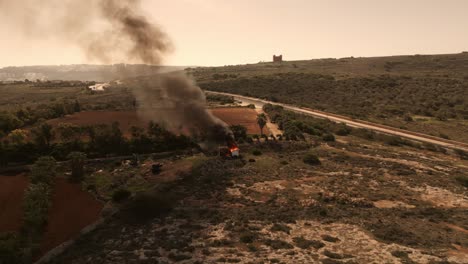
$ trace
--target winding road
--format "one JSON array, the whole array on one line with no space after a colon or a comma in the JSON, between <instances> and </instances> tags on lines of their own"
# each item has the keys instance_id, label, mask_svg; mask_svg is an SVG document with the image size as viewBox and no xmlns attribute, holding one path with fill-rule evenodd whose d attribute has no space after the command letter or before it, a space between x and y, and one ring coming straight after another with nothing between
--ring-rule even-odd
<instances>
[{"instance_id":1,"label":"winding road","mask_svg":"<svg viewBox=\"0 0 468 264\"><path fill-rule=\"evenodd\" d=\"M230 96L234 98L235 100L240 101L244 104L254 104L257 108L261 108L266 104L278 105L283 107L285 109L302 114L309 115L315 117L328 119L334 122L343 123L351 127L368 129L380 133L398 136L409 139L433 144L452 149L457 149L465 151L468 151L468 144L466 143L444 139L421 133L400 129L366 121L353 119L345 116L329 113L308 108L299 107L287 104L273 102L257 98L222 92L209 91L205 90L206 93Z\"/></svg>"}]
</instances>

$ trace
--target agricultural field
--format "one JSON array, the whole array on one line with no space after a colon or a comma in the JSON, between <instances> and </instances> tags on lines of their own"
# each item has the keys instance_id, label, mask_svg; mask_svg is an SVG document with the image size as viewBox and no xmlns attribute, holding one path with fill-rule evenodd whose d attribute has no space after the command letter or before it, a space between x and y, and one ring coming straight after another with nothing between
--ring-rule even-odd
<instances>
[{"instance_id":1,"label":"agricultural field","mask_svg":"<svg viewBox=\"0 0 468 264\"><path fill-rule=\"evenodd\" d=\"M22 199L25 191L28 185L28 180L25 175L19 174L21 175L9 176L0 176L0 221L0 232L8 232L19 231L21 227L22 221Z\"/></svg>"},{"instance_id":2,"label":"agricultural field","mask_svg":"<svg viewBox=\"0 0 468 264\"><path fill-rule=\"evenodd\" d=\"M103 207L102 203L94 198L91 194L83 190L79 184L73 184L68 182L63 178L57 178L53 191L53 196L51 200L51 207L48 214L47 219L48 224L45 228L45 233L40 242L40 250L33 258L37 258L64 242L77 236L83 228L93 223L100 217L100 213ZM0 233L22 232L23 222L24 195L29 186L29 180L26 174L20 174L15 176L0 176L0 187L2 190L0 193L0 206L1 210L0 225Z\"/></svg>"},{"instance_id":3,"label":"agricultural field","mask_svg":"<svg viewBox=\"0 0 468 264\"><path fill-rule=\"evenodd\" d=\"M229 125L241 125L247 128L247 132L250 134L260 134L260 130L257 123L256 119L257 119L258 112L253 109L242 107L243 108L235 107L230 107L228 108L214 108L210 109L215 116L219 118L225 122ZM264 133L268 135L269 134L266 127Z\"/></svg>"},{"instance_id":4,"label":"agricultural field","mask_svg":"<svg viewBox=\"0 0 468 264\"><path fill-rule=\"evenodd\" d=\"M133 126L147 129L148 123L139 116L137 112L133 111L85 111L77 113L71 115L67 115L61 118L52 119L46 122L56 128L59 124L64 123L72 124L77 126L98 125L103 124L110 125L114 122L119 122L120 130L127 136L129 136L131 127ZM212 108L210 109L213 114L225 122L229 125L241 125L246 127L249 134L260 134L260 130L256 122L257 112L253 109L242 107L228 107L226 108Z\"/></svg>"}]
</instances>

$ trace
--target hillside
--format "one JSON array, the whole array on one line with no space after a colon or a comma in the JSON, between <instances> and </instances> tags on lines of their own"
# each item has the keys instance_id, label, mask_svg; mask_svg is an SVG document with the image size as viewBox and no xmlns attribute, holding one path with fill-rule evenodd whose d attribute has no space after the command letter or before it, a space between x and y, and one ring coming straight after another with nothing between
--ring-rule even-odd
<instances>
[{"instance_id":1,"label":"hillside","mask_svg":"<svg viewBox=\"0 0 468 264\"><path fill-rule=\"evenodd\" d=\"M468 142L468 53L450 55L404 56L395 57L331 59L277 63L261 63L253 65L231 66L215 68L197 68L190 71L203 89L253 96L275 101L298 105L380 123L411 130Z\"/></svg>"},{"instance_id":2,"label":"hillside","mask_svg":"<svg viewBox=\"0 0 468 264\"><path fill-rule=\"evenodd\" d=\"M169 66L161 66L120 64L110 65L93 65L82 64L78 65L68 65L44 66L5 67L0 69L0 81L22 81L26 79L33 81L37 79L44 80L58 80L91 81L109 81L120 78L131 77L154 74L160 71L170 71L183 69L185 67Z\"/></svg>"}]
</instances>

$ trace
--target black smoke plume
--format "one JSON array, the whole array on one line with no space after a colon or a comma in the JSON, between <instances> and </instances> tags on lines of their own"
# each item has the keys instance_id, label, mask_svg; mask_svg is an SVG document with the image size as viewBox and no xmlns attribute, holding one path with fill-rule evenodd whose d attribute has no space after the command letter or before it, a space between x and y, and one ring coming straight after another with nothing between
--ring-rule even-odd
<instances>
[{"instance_id":1,"label":"black smoke plume","mask_svg":"<svg viewBox=\"0 0 468 264\"><path fill-rule=\"evenodd\" d=\"M51 38L65 45L77 45L82 49L90 60L106 64L113 63L141 63L159 65L163 63L165 55L172 51L173 47L168 37L160 27L150 21L141 9L141 0L49 0L45 1L29 0L0 0L0 21L5 20L24 32L29 39L40 38ZM163 73L140 82L132 89L139 104L139 112L146 118L163 124L169 129L175 132L188 133L204 138L208 141L222 142L231 134L226 124L212 115L210 111L206 109L206 101L203 91L184 73Z\"/></svg>"}]
</instances>

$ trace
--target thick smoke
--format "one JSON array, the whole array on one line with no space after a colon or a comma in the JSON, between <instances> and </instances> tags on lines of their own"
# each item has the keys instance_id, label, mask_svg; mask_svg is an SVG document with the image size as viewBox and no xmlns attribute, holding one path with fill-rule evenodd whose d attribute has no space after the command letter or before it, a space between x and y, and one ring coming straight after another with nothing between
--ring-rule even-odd
<instances>
[{"instance_id":1,"label":"thick smoke","mask_svg":"<svg viewBox=\"0 0 468 264\"><path fill-rule=\"evenodd\" d=\"M156 65L162 64L165 55L173 49L170 40L160 27L150 22L141 10L141 0L49 0L45 1L27 0L0 0L0 17L18 30L23 30L28 38L53 38L65 44L77 45L83 50L90 60L102 63L142 63ZM204 94L198 86L188 77L183 73L160 74L157 76L140 81L133 90L139 106L139 112L146 118L164 124L169 129L176 132L186 132L192 135L202 136L212 141L221 141L230 134L226 124L212 115L210 111L206 109L206 102Z\"/></svg>"}]
</instances>

